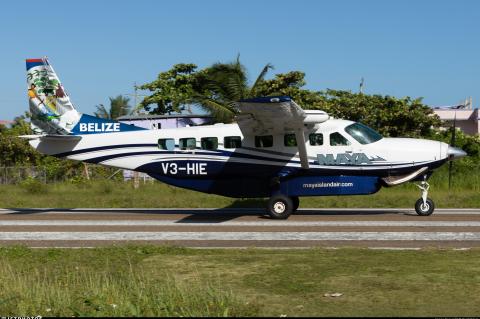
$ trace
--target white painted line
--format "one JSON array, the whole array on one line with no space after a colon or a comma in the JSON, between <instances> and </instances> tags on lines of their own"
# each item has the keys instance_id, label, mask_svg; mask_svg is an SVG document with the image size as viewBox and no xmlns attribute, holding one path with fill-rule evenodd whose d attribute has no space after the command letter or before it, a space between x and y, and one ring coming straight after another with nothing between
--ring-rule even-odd
<instances>
[{"instance_id":1,"label":"white painted line","mask_svg":"<svg viewBox=\"0 0 480 319\"><path fill-rule=\"evenodd\" d=\"M334 240L351 241L367 241L371 240L380 241L403 241L407 240L432 241L480 241L480 232L2 232L0 235L0 240L114 240L230 240L234 241L245 240L261 241L266 240L282 241L289 240L309 240L314 241L318 240L329 241Z\"/></svg>"},{"instance_id":2,"label":"white painted line","mask_svg":"<svg viewBox=\"0 0 480 319\"><path fill-rule=\"evenodd\" d=\"M180 227L185 226L206 227L219 226L248 227L255 226L282 227L286 226L297 227L480 227L480 221L430 221L426 220L412 221L280 221L276 220L260 221L205 221L158 220L0 220L0 226L176 226Z\"/></svg>"},{"instance_id":3,"label":"white painted line","mask_svg":"<svg viewBox=\"0 0 480 319\"><path fill-rule=\"evenodd\" d=\"M306 246L278 247L269 247L235 246L210 246L206 247L190 246L185 246L188 248L202 250L217 249L234 250L238 249L241 250L251 249L253 248L257 250L308 250L313 248L316 249L319 247ZM103 246L84 246L86 247L78 246L29 246L29 248L36 249L91 249L100 248ZM367 247L367 249L374 250L410 250L417 251L425 249L421 247ZM459 248L450 248L442 248L442 250L465 251L471 250L472 249L467 247ZM330 250L337 250L347 248L355 248L347 246L345 247L322 247L323 249ZM359 250L364 249L363 247L354 247Z\"/></svg>"},{"instance_id":4,"label":"white painted line","mask_svg":"<svg viewBox=\"0 0 480 319\"><path fill-rule=\"evenodd\" d=\"M217 213L233 213L242 212L261 213L266 211L262 208L74 208L70 209L48 208L24 208L12 209L0 208L0 214L24 213L59 214L80 214L103 213L113 213L117 212L128 213L129 211L134 212L174 212L183 213L206 212L214 214ZM414 208L302 208L297 210L300 213L305 212L321 214L331 212L374 212L397 213L410 213L415 214ZM476 215L480 214L480 208L444 208L446 209L437 208L434 213L435 215L454 214L459 214Z\"/></svg>"},{"instance_id":5,"label":"white painted line","mask_svg":"<svg viewBox=\"0 0 480 319\"><path fill-rule=\"evenodd\" d=\"M412 250L417 251L415 250L420 250L423 248L419 247L368 247L368 249L373 250L401 250L399 251L408 250Z\"/></svg>"}]
</instances>

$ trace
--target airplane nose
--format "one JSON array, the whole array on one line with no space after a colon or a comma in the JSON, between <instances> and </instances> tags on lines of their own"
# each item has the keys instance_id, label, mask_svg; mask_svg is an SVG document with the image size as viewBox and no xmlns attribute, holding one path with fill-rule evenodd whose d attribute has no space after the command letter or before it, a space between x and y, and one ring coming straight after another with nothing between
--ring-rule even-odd
<instances>
[{"instance_id":1,"label":"airplane nose","mask_svg":"<svg viewBox=\"0 0 480 319\"><path fill-rule=\"evenodd\" d=\"M447 155L449 160L454 160L459 159L466 156L467 154L466 152L461 149L456 147L448 146Z\"/></svg>"}]
</instances>

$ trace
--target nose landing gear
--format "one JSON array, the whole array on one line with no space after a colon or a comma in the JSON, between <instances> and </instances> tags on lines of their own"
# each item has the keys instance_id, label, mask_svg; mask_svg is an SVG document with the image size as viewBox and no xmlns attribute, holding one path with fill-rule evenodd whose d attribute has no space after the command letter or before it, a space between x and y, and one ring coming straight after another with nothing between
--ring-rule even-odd
<instances>
[{"instance_id":1,"label":"nose landing gear","mask_svg":"<svg viewBox=\"0 0 480 319\"><path fill-rule=\"evenodd\" d=\"M415 204L415 210L418 215L423 216L428 216L432 214L435 208L434 203L431 199L427 197L428 195L428 191L430 186L426 180L426 178L424 178L424 180L418 185L417 183L417 187L419 187L422 192L422 197L417 200Z\"/></svg>"}]
</instances>

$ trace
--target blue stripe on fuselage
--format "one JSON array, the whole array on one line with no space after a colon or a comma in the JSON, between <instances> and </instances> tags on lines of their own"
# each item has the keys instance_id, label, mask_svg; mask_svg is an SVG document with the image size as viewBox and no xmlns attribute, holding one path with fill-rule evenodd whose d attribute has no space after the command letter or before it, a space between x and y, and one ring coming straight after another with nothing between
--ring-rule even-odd
<instances>
[{"instance_id":1,"label":"blue stripe on fuselage","mask_svg":"<svg viewBox=\"0 0 480 319\"><path fill-rule=\"evenodd\" d=\"M133 156L158 154L159 155L179 155L189 157L187 160L196 161L195 156L229 157L232 158L257 160L266 161L277 164L271 166L279 166L278 164L283 164L285 167L289 164L299 164L301 161L276 157L268 151L254 150L266 155L254 155L233 151L219 150L207 152L197 148L200 151L195 150L194 154L187 151L179 151L157 150L147 151L125 152L114 154L93 157L84 161L92 163L97 163L118 158ZM368 168L375 168L375 174L382 175L386 173L399 173L412 171L414 169L426 166L435 168L446 162L444 160L430 162L430 161L419 162L412 166L400 167L395 167L401 165L406 165L407 163L392 164L358 165L345 165L343 169L342 166L318 168L312 168L309 170L315 174L321 173L330 175L333 174L345 174L346 168L361 167L362 170L355 171L354 175L367 175L373 171ZM127 144L104 146L90 148L61 153L55 154L56 157L64 157L93 152L117 149L126 148L157 147L157 144ZM310 163L313 164L318 164L317 160ZM385 167L385 169L377 169L380 167ZM165 157L164 161L170 160ZM227 163L229 159L223 161Z\"/></svg>"},{"instance_id":2,"label":"blue stripe on fuselage","mask_svg":"<svg viewBox=\"0 0 480 319\"><path fill-rule=\"evenodd\" d=\"M202 149L197 147L194 154L184 150L176 150L172 151L164 150L147 151L139 152L127 152L101 156L89 158L87 162L96 163L121 157L154 154L188 154L192 155L192 159L195 159L195 155L203 155L220 156L253 159L276 162L297 164L301 161L292 159L295 157L292 153L290 159L281 158L276 156L288 157L288 153L273 152L273 151L248 148L240 148L245 150L258 152L264 154L260 155L249 154L235 151L218 150L206 152ZM57 157L63 157L100 151L127 148L156 147L159 145L155 144L122 144L120 145L113 145L96 147L54 154ZM400 165L410 164L408 163L399 163L395 164L389 163L383 164L376 163L373 167L378 167ZM369 167L363 164L348 164L347 167ZM314 165L318 164L318 161L310 161L310 163ZM420 162L417 164L427 163L428 161Z\"/></svg>"}]
</instances>

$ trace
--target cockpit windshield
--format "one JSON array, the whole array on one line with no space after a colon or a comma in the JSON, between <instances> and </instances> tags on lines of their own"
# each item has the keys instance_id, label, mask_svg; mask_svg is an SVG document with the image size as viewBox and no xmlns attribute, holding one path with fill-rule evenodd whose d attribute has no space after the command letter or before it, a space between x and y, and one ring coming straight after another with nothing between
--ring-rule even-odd
<instances>
[{"instance_id":1,"label":"cockpit windshield","mask_svg":"<svg viewBox=\"0 0 480 319\"><path fill-rule=\"evenodd\" d=\"M345 131L350 135L357 141L362 144L369 144L377 141L383 138L382 137L378 132L377 132L371 128L363 124L359 123L355 123L350 125L345 128Z\"/></svg>"}]
</instances>

